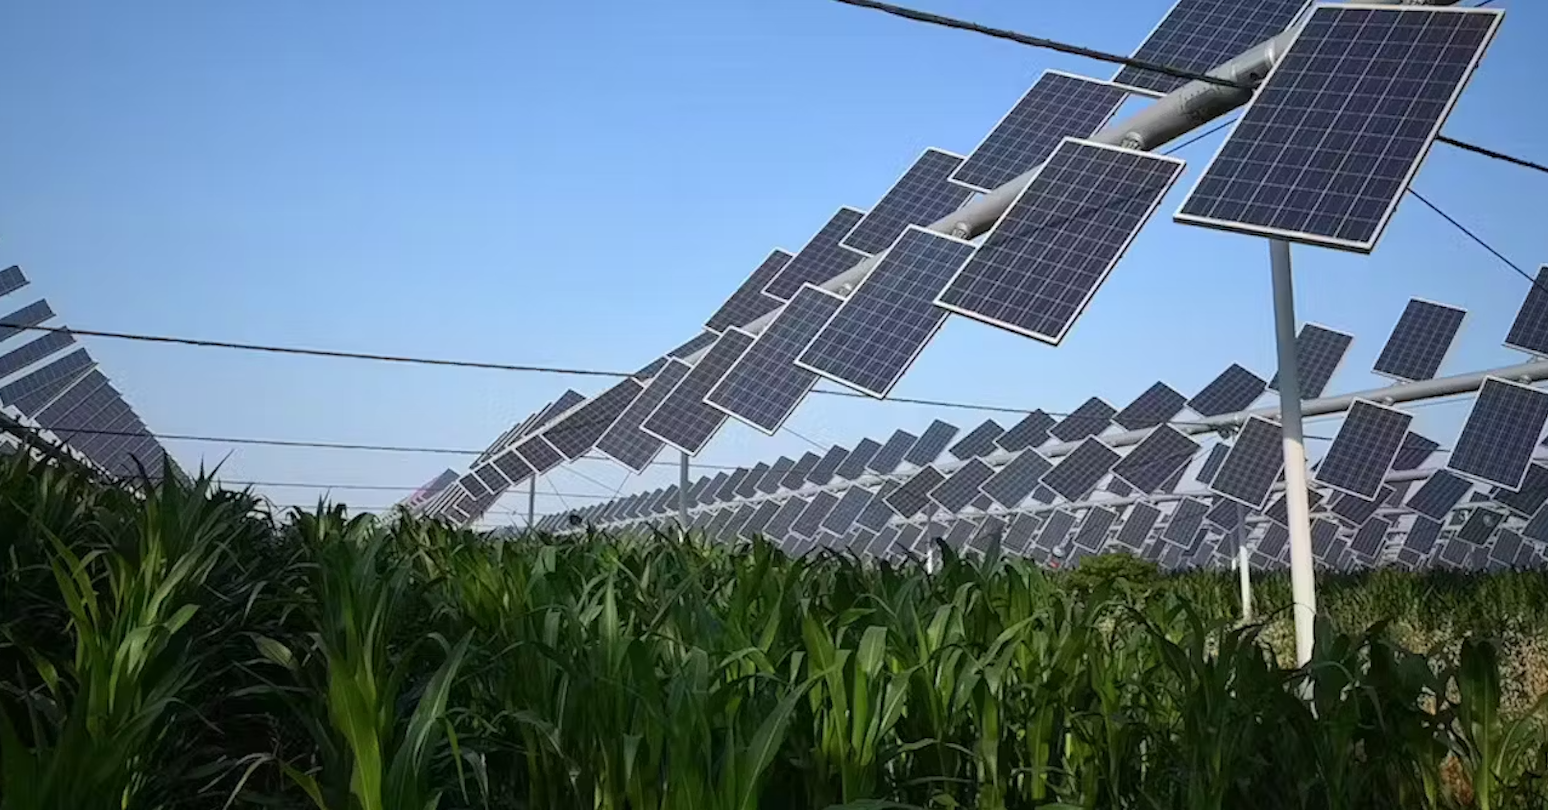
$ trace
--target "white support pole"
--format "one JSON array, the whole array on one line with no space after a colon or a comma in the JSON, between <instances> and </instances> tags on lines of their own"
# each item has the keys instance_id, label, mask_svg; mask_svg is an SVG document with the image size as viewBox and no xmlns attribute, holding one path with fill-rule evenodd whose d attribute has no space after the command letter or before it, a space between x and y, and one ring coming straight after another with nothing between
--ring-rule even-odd
<instances>
[{"instance_id":1,"label":"white support pole","mask_svg":"<svg viewBox=\"0 0 1548 810\"><path fill-rule=\"evenodd\" d=\"M1249 625L1254 619L1253 601L1249 555L1246 545L1247 535L1246 508L1241 506L1239 519L1233 532L1237 548L1237 561L1242 609L1242 622Z\"/></svg>"},{"instance_id":2,"label":"white support pole","mask_svg":"<svg viewBox=\"0 0 1548 810\"><path fill-rule=\"evenodd\" d=\"M534 529L535 524L535 515L536 483L537 475L534 474L528 477L528 493L527 516L528 530Z\"/></svg>"},{"instance_id":3,"label":"white support pole","mask_svg":"<svg viewBox=\"0 0 1548 810\"><path fill-rule=\"evenodd\" d=\"M1285 489L1289 535L1293 606L1298 666L1311 660L1314 642L1316 599L1310 528L1306 459L1304 444L1297 349L1297 327L1295 314L1290 244L1282 240L1270 240L1270 251L1276 339L1279 371L1280 417L1282 422Z\"/></svg>"},{"instance_id":4,"label":"white support pole","mask_svg":"<svg viewBox=\"0 0 1548 810\"><path fill-rule=\"evenodd\" d=\"M688 452L680 452L678 505L680 529L686 535L689 524L689 509L688 496L690 471L689 458Z\"/></svg>"}]
</instances>

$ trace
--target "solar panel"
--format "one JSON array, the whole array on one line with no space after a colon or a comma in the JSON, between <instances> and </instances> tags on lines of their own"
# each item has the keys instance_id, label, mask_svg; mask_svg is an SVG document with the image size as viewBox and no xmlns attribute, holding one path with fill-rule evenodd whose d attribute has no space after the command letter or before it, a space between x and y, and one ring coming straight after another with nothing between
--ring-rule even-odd
<instances>
[{"instance_id":1,"label":"solar panel","mask_svg":"<svg viewBox=\"0 0 1548 810\"><path fill-rule=\"evenodd\" d=\"M1504 379L1489 377L1483 383L1473 408L1447 461L1447 468L1463 475L1514 490L1520 487L1538 440L1548 419L1548 393Z\"/></svg>"},{"instance_id":2,"label":"solar panel","mask_svg":"<svg viewBox=\"0 0 1548 810\"><path fill-rule=\"evenodd\" d=\"M738 498L751 498L758 494L758 486L769 471L770 465L764 462L760 462L754 465L733 491Z\"/></svg>"},{"instance_id":3,"label":"solar panel","mask_svg":"<svg viewBox=\"0 0 1548 810\"><path fill-rule=\"evenodd\" d=\"M1452 537L1441 550L1439 557L1440 561L1452 567L1460 567L1465 565L1471 552L1476 547L1471 544L1456 537Z\"/></svg>"},{"instance_id":4,"label":"solar panel","mask_svg":"<svg viewBox=\"0 0 1548 810\"><path fill-rule=\"evenodd\" d=\"M1202 416L1210 417L1243 411L1259 398L1267 387L1267 382L1238 364L1232 364L1187 403L1190 408Z\"/></svg>"},{"instance_id":5,"label":"solar panel","mask_svg":"<svg viewBox=\"0 0 1548 810\"><path fill-rule=\"evenodd\" d=\"M824 520L840 499L837 495L827 492L820 492L811 499L808 505L794 522L791 528L791 534L811 539L820 528Z\"/></svg>"},{"instance_id":6,"label":"solar panel","mask_svg":"<svg viewBox=\"0 0 1548 810\"><path fill-rule=\"evenodd\" d=\"M1106 491L1111 493L1119 497L1127 497L1133 494L1135 490L1132 486L1121 479L1114 477L1107 482Z\"/></svg>"},{"instance_id":7,"label":"solar panel","mask_svg":"<svg viewBox=\"0 0 1548 810\"><path fill-rule=\"evenodd\" d=\"M1297 364L1301 399L1308 400L1320 397L1341 363L1343 358L1353 339L1352 335L1323 327L1316 324L1308 323L1303 325L1297 337ZM1279 376L1277 372L1268 384L1269 388L1277 391Z\"/></svg>"},{"instance_id":8,"label":"solar panel","mask_svg":"<svg viewBox=\"0 0 1548 810\"><path fill-rule=\"evenodd\" d=\"M1419 554L1425 555L1429 554L1440 534L1442 526L1441 522L1429 519L1423 516L1416 516L1404 539L1404 547Z\"/></svg>"},{"instance_id":9,"label":"solar panel","mask_svg":"<svg viewBox=\"0 0 1548 810\"><path fill-rule=\"evenodd\" d=\"M899 481L885 481L855 520L856 524L873 531L881 531L890 521L894 515L893 509L884 500L902 485Z\"/></svg>"},{"instance_id":10,"label":"solar panel","mask_svg":"<svg viewBox=\"0 0 1548 810\"><path fill-rule=\"evenodd\" d=\"M1548 467L1534 463L1529 465L1521 486L1517 491L1500 490L1495 495L1495 500L1502 505L1523 516L1530 516L1536 513L1548 499Z\"/></svg>"},{"instance_id":11,"label":"solar panel","mask_svg":"<svg viewBox=\"0 0 1548 810\"><path fill-rule=\"evenodd\" d=\"M1255 45L1277 35L1288 28L1306 4L1307 0L1180 0L1133 55L1134 59L1197 73L1205 73ZM1125 65L1114 78L1115 83L1163 95L1183 86L1189 80Z\"/></svg>"},{"instance_id":12,"label":"solar panel","mask_svg":"<svg viewBox=\"0 0 1548 810\"><path fill-rule=\"evenodd\" d=\"M1088 304L1178 176L1184 164L1180 159L1066 138L1011 204L971 257L941 290L937 301L943 308L1057 346Z\"/></svg>"},{"instance_id":13,"label":"solar panel","mask_svg":"<svg viewBox=\"0 0 1548 810\"><path fill-rule=\"evenodd\" d=\"M1205 520L1226 532L1231 532L1241 525L1245 517L1246 508L1234 501L1224 498L1216 498L1205 516Z\"/></svg>"},{"instance_id":14,"label":"solar panel","mask_svg":"<svg viewBox=\"0 0 1548 810\"><path fill-rule=\"evenodd\" d=\"M498 468L491 464L472 469L471 474L478 478L490 492L502 493L510 487L512 482L505 477Z\"/></svg>"},{"instance_id":15,"label":"solar panel","mask_svg":"<svg viewBox=\"0 0 1548 810\"><path fill-rule=\"evenodd\" d=\"M1195 480L1206 485L1213 480L1230 449L1230 445L1219 443L1212 446L1197 474Z\"/></svg>"},{"instance_id":16,"label":"solar panel","mask_svg":"<svg viewBox=\"0 0 1548 810\"><path fill-rule=\"evenodd\" d=\"M50 332L0 356L0 378L7 377L20 371L26 367L74 344L76 339L73 334L66 332Z\"/></svg>"},{"instance_id":17,"label":"solar panel","mask_svg":"<svg viewBox=\"0 0 1548 810\"><path fill-rule=\"evenodd\" d=\"M1014 508L1027 498L1038 486L1043 476L1053 468L1053 464L1034 450L1025 450L999 469L993 476L982 484L980 489L996 503L1007 508Z\"/></svg>"},{"instance_id":18,"label":"solar panel","mask_svg":"<svg viewBox=\"0 0 1548 810\"><path fill-rule=\"evenodd\" d=\"M1505 340L1505 345L1539 357L1548 356L1548 265L1542 265L1531 285Z\"/></svg>"},{"instance_id":19,"label":"solar panel","mask_svg":"<svg viewBox=\"0 0 1548 810\"><path fill-rule=\"evenodd\" d=\"M1285 551L1288 541L1288 531L1283 526L1269 525L1257 543L1256 553L1266 560L1273 560L1279 558Z\"/></svg>"},{"instance_id":20,"label":"solar panel","mask_svg":"<svg viewBox=\"0 0 1548 810\"><path fill-rule=\"evenodd\" d=\"M1042 484L1070 501L1079 501L1087 496L1120 459L1119 454L1104 445L1094 437L1089 437L1067 455L1050 471L1043 476Z\"/></svg>"},{"instance_id":21,"label":"solar panel","mask_svg":"<svg viewBox=\"0 0 1548 810\"><path fill-rule=\"evenodd\" d=\"M1262 513L1276 524L1288 526L1288 503L1286 494L1282 492L1269 505ZM1321 504L1324 496L1319 492L1308 489L1307 493L1308 513L1315 512ZM1358 525L1361 521L1353 521Z\"/></svg>"},{"instance_id":22,"label":"solar panel","mask_svg":"<svg viewBox=\"0 0 1548 810\"><path fill-rule=\"evenodd\" d=\"M1143 546L1161 515L1161 510L1146 503L1136 503L1129 509L1123 524L1114 539L1115 544L1136 552Z\"/></svg>"},{"instance_id":23,"label":"solar panel","mask_svg":"<svg viewBox=\"0 0 1548 810\"><path fill-rule=\"evenodd\" d=\"M917 440L916 436L904 430L897 430L866 465L869 471L879 474L888 474L892 472L902 463L904 455L912 448Z\"/></svg>"},{"instance_id":24,"label":"solar panel","mask_svg":"<svg viewBox=\"0 0 1548 810\"><path fill-rule=\"evenodd\" d=\"M714 344L719 337L719 331L704 331L668 352L668 357L686 360L702 350Z\"/></svg>"},{"instance_id":25,"label":"solar panel","mask_svg":"<svg viewBox=\"0 0 1548 810\"><path fill-rule=\"evenodd\" d=\"M1315 473L1316 480L1323 485L1364 498L1375 498L1381 487L1393 460L1400 449L1412 420L1411 414L1370 401L1356 399L1347 412L1343 424Z\"/></svg>"},{"instance_id":26,"label":"solar panel","mask_svg":"<svg viewBox=\"0 0 1548 810\"><path fill-rule=\"evenodd\" d=\"M730 477L729 473L720 472L701 486L695 499L696 503L702 505L707 505L715 502L719 490L725 485Z\"/></svg>"},{"instance_id":27,"label":"solar panel","mask_svg":"<svg viewBox=\"0 0 1548 810\"><path fill-rule=\"evenodd\" d=\"M1323 5L1316 8L1264 82L1177 215L1178 221L1362 252L1370 252L1498 26L1500 11L1479 9Z\"/></svg>"},{"instance_id":28,"label":"solar panel","mask_svg":"<svg viewBox=\"0 0 1548 810\"><path fill-rule=\"evenodd\" d=\"M927 466L918 471L885 499L886 503L903 518L912 518L929 508L933 513L933 504L928 494L944 481L946 477L934 468Z\"/></svg>"},{"instance_id":29,"label":"solar panel","mask_svg":"<svg viewBox=\"0 0 1548 810\"><path fill-rule=\"evenodd\" d=\"M807 503L803 498L793 497L784 501L770 520L765 529L766 534L771 538L778 541L782 541L788 537L792 525L806 507Z\"/></svg>"},{"instance_id":30,"label":"solar panel","mask_svg":"<svg viewBox=\"0 0 1548 810\"><path fill-rule=\"evenodd\" d=\"M751 336L736 330L727 330L641 425L644 431L691 455L698 454L725 422L726 413L703 402L704 398L754 340Z\"/></svg>"},{"instance_id":31,"label":"solar panel","mask_svg":"<svg viewBox=\"0 0 1548 810\"><path fill-rule=\"evenodd\" d=\"M957 427L941 420L934 420L904 457L904 461L915 466L922 467L934 462L946 448L958 431Z\"/></svg>"},{"instance_id":32,"label":"solar panel","mask_svg":"<svg viewBox=\"0 0 1548 810\"><path fill-rule=\"evenodd\" d=\"M898 526L887 526L880 530L869 546L869 552L873 557L880 558L888 556L893 550L898 540L902 527Z\"/></svg>"},{"instance_id":33,"label":"solar panel","mask_svg":"<svg viewBox=\"0 0 1548 810\"><path fill-rule=\"evenodd\" d=\"M736 508L727 521L722 525L717 538L720 542L727 543L734 542L741 534L743 527L751 520L757 509L757 505L743 505Z\"/></svg>"},{"instance_id":34,"label":"solar panel","mask_svg":"<svg viewBox=\"0 0 1548 810\"><path fill-rule=\"evenodd\" d=\"M981 457L992 453L996 448L995 440L1006 431L992 419L988 419L964 436L949 448L948 452L957 459L962 460Z\"/></svg>"},{"instance_id":35,"label":"solar panel","mask_svg":"<svg viewBox=\"0 0 1548 810\"><path fill-rule=\"evenodd\" d=\"M1042 520L1037 516L1029 514L1015 515L1007 528L1002 539L1002 547L1006 553L1018 556L1024 556L1028 546L1036 534L1042 527Z\"/></svg>"},{"instance_id":36,"label":"solar panel","mask_svg":"<svg viewBox=\"0 0 1548 810\"><path fill-rule=\"evenodd\" d=\"M787 300L795 295L807 283L819 285L851 268L864 258L864 254L842 246L840 242L864 217L865 213L851 207L842 207L780 271L764 290L766 294Z\"/></svg>"},{"instance_id":37,"label":"solar panel","mask_svg":"<svg viewBox=\"0 0 1548 810\"><path fill-rule=\"evenodd\" d=\"M823 528L841 535L849 530L861 513L871 501L875 493L865 488L856 486L848 489L822 522Z\"/></svg>"},{"instance_id":38,"label":"solar panel","mask_svg":"<svg viewBox=\"0 0 1548 810\"><path fill-rule=\"evenodd\" d=\"M806 479L815 486L825 486L832 480L838 467L849 454L848 448L835 445L813 466Z\"/></svg>"},{"instance_id":39,"label":"solar panel","mask_svg":"<svg viewBox=\"0 0 1548 810\"><path fill-rule=\"evenodd\" d=\"M1114 416L1112 420L1127 430L1135 431L1158 426L1169 421L1184 409L1187 397L1161 382L1157 382Z\"/></svg>"},{"instance_id":40,"label":"solar panel","mask_svg":"<svg viewBox=\"0 0 1548 810\"><path fill-rule=\"evenodd\" d=\"M1210 508L1204 503L1191 498L1186 498L1179 502L1167 526L1163 531L1161 536L1166 541L1179 546L1190 546L1201 528L1203 520Z\"/></svg>"},{"instance_id":41,"label":"solar panel","mask_svg":"<svg viewBox=\"0 0 1548 810\"><path fill-rule=\"evenodd\" d=\"M1436 376L1467 314L1463 309L1415 298L1410 300L1373 368L1376 373L1401 381L1414 381L1431 379Z\"/></svg>"},{"instance_id":42,"label":"solar panel","mask_svg":"<svg viewBox=\"0 0 1548 810\"><path fill-rule=\"evenodd\" d=\"M953 514L960 512L980 495L979 487L995 474L993 469L978 459L971 459L955 471L942 483L928 493L928 497L946 511Z\"/></svg>"},{"instance_id":43,"label":"solar panel","mask_svg":"<svg viewBox=\"0 0 1548 810\"><path fill-rule=\"evenodd\" d=\"M1390 521L1379 517L1373 517L1360 526L1350 542L1350 547L1353 551L1366 557L1374 557L1382 551L1387 534L1391 527Z\"/></svg>"},{"instance_id":44,"label":"solar panel","mask_svg":"<svg viewBox=\"0 0 1548 810\"><path fill-rule=\"evenodd\" d=\"M691 366L679 360L671 359L651 380L650 384L623 412L618 419L596 443L597 450L635 472L644 472L656 458L663 446L661 439L640 430L641 423L659 406L690 371Z\"/></svg>"},{"instance_id":45,"label":"solar panel","mask_svg":"<svg viewBox=\"0 0 1548 810\"><path fill-rule=\"evenodd\" d=\"M1310 533L1313 556L1320 560L1328 560L1334 553L1342 550L1338 542L1339 526L1332 521L1324 519L1313 520Z\"/></svg>"},{"instance_id":46,"label":"solar panel","mask_svg":"<svg viewBox=\"0 0 1548 810\"><path fill-rule=\"evenodd\" d=\"M1391 468L1396 471L1404 471L1416 469L1424 463L1439 447L1438 443L1414 432L1410 432L1404 438L1402 445L1392 463Z\"/></svg>"},{"instance_id":47,"label":"solar panel","mask_svg":"<svg viewBox=\"0 0 1548 810\"><path fill-rule=\"evenodd\" d=\"M708 329L720 332L727 328L744 326L778 307L784 299L768 295L764 292L766 288L793 257L786 251L775 249L769 255L711 317L705 324Z\"/></svg>"},{"instance_id":48,"label":"solar panel","mask_svg":"<svg viewBox=\"0 0 1548 810\"><path fill-rule=\"evenodd\" d=\"M991 131L953 175L952 180L969 188L985 192L991 191L1043 164L1066 136L1085 137L1093 134L1106 124L1128 96L1128 90L1106 82L1051 70L1045 72Z\"/></svg>"},{"instance_id":49,"label":"solar panel","mask_svg":"<svg viewBox=\"0 0 1548 810\"><path fill-rule=\"evenodd\" d=\"M909 225L926 225L947 216L962 206L974 192L948 181L964 160L961 156L934 148L928 148L859 223L840 241L843 246L868 255L879 255L888 249Z\"/></svg>"},{"instance_id":50,"label":"solar panel","mask_svg":"<svg viewBox=\"0 0 1548 810\"><path fill-rule=\"evenodd\" d=\"M1495 530L1503 521L1505 516L1501 513L1480 508L1474 509L1458 532L1457 537L1475 545L1484 545L1493 534Z\"/></svg>"},{"instance_id":51,"label":"solar panel","mask_svg":"<svg viewBox=\"0 0 1548 810\"><path fill-rule=\"evenodd\" d=\"M995 544L999 544L1003 547L1003 538L1008 527L1006 521L995 517L988 517L982 521L968 543L968 548L981 554L988 554Z\"/></svg>"},{"instance_id":52,"label":"solar panel","mask_svg":"<svg viewBox=\"0 0 1548 810\"><path fill-rule=\"evenodd\" d=\"M734 498L744 482L750 475L752 471L748 468L738 468L732 472L722 485L714 493L714 502L725 502Z\"/></svg>"},{"instance_id":53,"label":"solar panel","mask_svg":"<svg viewBox=\"0 0 1548 810\"><path fill-rule=\"evenodd\" d=\"M1101 548L1106 539L1108 533L1118 516L1116 512L1104 507L1094 507L1086 513L1072 541L1075 546L1095 551Z\"/></svg>"},{"instance_id":54,"label":"solar panel","mask_svg":"<svg viewBox=\"0 0 1548 810\"><path fill-rule=\"evenodd\" d=\"M804 488L808 483L807 476L823 457L813 452L808 451L795 461L781 481L781 487L790 490L798 490Z\"/></svg>"},{"instance_id":55,"label":"solar panel","mask_svg":"<svg viewBox=\"0 0 1548 810\"><path fill-rule=\"evenodd\" d=\"M0 318L0 341L6 340L30 327L38 325L55 315L46 300L38 300Z\"/></svg>"},{"instance_id":56,"label":"solar panel","mask_svg":"<svg viewBox=\"0 0 1548 810\"><path fill-rule=\"evenodd\" d=\"M1462 499L1472 487L1472 483L1446 470L1436 470L1424 484L1410 497L1405 505L1409 509L1437 521L1444 521L1447 515Z\"/></svg>"},{"instance_id":57,"label":"solar panel","mask_svg":"<svg viewBox=\"0 0 1548 810\"><path fill-rule=\"evenodd\" d=\"M770 464L767 471L754 487L758 492L766 494L773 494L779 491L783 481L794 464L794 460L787 457L782 456L774 462Z\"/></svg>"},{"instance_id":58,"label":"solar panel","mask_svg":"<svg viewBox=\"0 0 1548 810\"><path fill-rule=\"evenodd\" d=\"M471 473L463 475L457 483L469 494L475 497L488 493L488 489L478 478Z\"/></svg>"},{"instance_id":59,"label":"solar panel","mask_svg":"<svg viewBox=\"0 0 1548 810\"><path fill-rule=\"evenodd\" d=\"M1058 497L1057 493L1045 485L1040 483L1033 492L1031 497L1035 501L1040 503L1051 504Z\"/></svg>"},{"instance_id":60,"label":"solar panel","mask_svg":"<svg viewBox=\"0 0 1548 810\"><path fill-rule=\"evenodd\" d=\"M1075 516L1071 513L1060 510L1055 510L1048 515L1039 531L1034 546L1043 549L1051 550L1060 547L1068 535L1075 522Z\"/></svg>"},{"instance_id":61,"label":"solar panel","mask_svg":"<svg viewBox=\"0 0 1548 810\"><path fill-rule=\"evenodd\" d=\"M797 360L798 365L878 398L885 397L942 325L947 314L931 303L950 277L974 251L972 243L910 225L861 282Z\"/></svg>"},{"instance_id":62,"label":"solar panel","mask_svg":"<svg viewBox=\"0 0 1548 810\"><path fill-rule=\"evenodd\" d=\"M0 388L0 403L16 407L27 415L37 414L47 403L82 375L95 364L85 348L81 348L64 355Z\"/></svg>"},{"instance_id":63,"label":"solar panel","mask_svg":"<svg viewBox=\"0 0 1548 810\"><path fill-rule=\"evenodd\" d=\"M1507 566L1514 564L1524 545L1521 535L1508 529L1500 529L1494 544L1490 551L1490 559Z\"/></svg>"},{"instance_id":64,"label":"solar panel","mask_svg":"<svg viewBox=\"0 0 1548 810\"><path fill-rule=\"evenodd\" d=\"M1186 467L1200 448L1199 443L1171 427L1163 425L1153 431L1112 468L1113 473L1139 491L1147 494L1156 492L1178 469Z\"/></svg>"},{"instance_id":65,"label":"solar panel","mask_svg":"<svg viewBox=\"0 0 1548 810\"><path fill-rule=\"evenodd\" d=\"M1214 491L1257 510L1262 508L1269 492L1283 470L1282 437L1280 425L1262 418L1254 416L1249 418L1236 437L1230 450L1209 486Z\"/></svg>"},{"instance_id":66,"label":"solar panel","mask_svg":"<svg viewBox=\"0 0 1548 810\"><path fill-rule=\"evenodd\" d=\"M542 436L535 436L515 444L515 451L539 474L549 471L564 461L564 457Z\"/></svg>"},{"instance_id":67,"label":"solar panel","mask_svg":"<svg viewBox=\"0 0 1548 810\"><path fill-rule=\"evenodd\" d=\"M7 295L25 286L29 283L19 266L12 265L0 272L0 296Z\"/></svg>"},{"instance_id":68,"label":"solar panel","mask_svg":"<svg viewBox=\"0 0 1548 810\"><path fill-rule=\"evenodd\" d=\"M781 505L778 501L769 500L761 502L750 518L743 526L740 536L750 540L762 535L766 527L778 511Z\"/></svg>"},{"instance_id":69,"label":"solar panel","mask_svg":"<svg viewBox=\"0 0 1548 810\"><path fill-rule=\"evenodd\" d=\"M978 526L974 521L967 519L959 519L950 524L950 528L945 535L943 539L948 546L959 553L964 550L970 538L976 533Z\"/></svg>"},{"instance_id":70,"label":"solar panel","mask_svg":"<svg viewBox=\"0 0 1548 810\"><path fill-rule=\"evenodd\" d=\"M1077 442L1089 436L1098 435L1109 427L1116 410L1098 397L1092 397L1083 403L1061 421L1050 429L1050 434L1062 442Z\"/></svg>"},{"instance_id":71,"label":"solar panel","mask_svg":"<svg viewBox=\"0 0 1548 810\"><path fill-rule=\"evenodd\" d=\"M576 459L593 449L597 442L644 389L644 385L632 378L622 380L585 403L574 408L556 422L543 430L542 436L567 459Z\"/></svg>"},{"instance_id":72,"label":"solar panel","mask_svg":"<svg viewBox=\"0 0 1548 810\"><path fill-rule=\"evenodd\" d=\"M1059 421L1040 410L1034 410L1008 430L996 438L995 443L1002 450L1013 452L1038 446L1047 439L1049 430Z\"/></svg>"},{"instance_id":73,"label":"solar panel","mask_svg":"<svg viewBox=\"0 0 1548 810\"><path fill-rule=\"evenodd\" d=\"M794 365L794 360L844 301L842 297L813 286L804 286L735 362L705 398L705 402L770 435L775 434L815 385L817 378L813 372Z\"/></svg>"},{"instance_id":74,"label":"solar panel","mask_svg":"<svg viewBox=\"0 0 1548 810\"><path fill-rule=\"evenodd\" d=\"M865 474L867 465L881 449L881 444L874 440L867 438L860 441L836 469L836 476L841 479L853 480Z\"/></svg>"}]
</instances>

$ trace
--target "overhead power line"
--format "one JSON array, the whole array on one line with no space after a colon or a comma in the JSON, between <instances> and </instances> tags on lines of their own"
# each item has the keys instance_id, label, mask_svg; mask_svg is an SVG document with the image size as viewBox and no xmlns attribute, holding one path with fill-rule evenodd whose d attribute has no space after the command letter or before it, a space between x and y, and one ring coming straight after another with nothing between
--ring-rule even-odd
<instances>
[{"instance_id":1,"label":"overhead power line","mask_svg":"<svg viewBox=\"0 0 1548 810\"><path fill-rule=\"evenodd\" d=\"M1467 151L1529 169L1548 174L1548 167L1534 162L1443 135L1437 135L1434 140Z\"/></svg>"}]
</instances>

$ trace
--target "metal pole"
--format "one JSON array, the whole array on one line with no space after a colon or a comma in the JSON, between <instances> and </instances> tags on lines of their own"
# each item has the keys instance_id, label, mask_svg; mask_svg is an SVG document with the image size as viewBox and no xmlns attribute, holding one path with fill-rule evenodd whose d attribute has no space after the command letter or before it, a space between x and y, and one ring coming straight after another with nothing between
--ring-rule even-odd
<instances>
[{"instance_id":1,"label":"metal pole","mask_svg":"<svg viewBox=\"0 0 1548 810\"><path fill-rule=\"evenodd\" d=\"M1252 589L1249 558L1249 554L1246 547L1247 531L1246 520L1247 516L1245 507L1240 507L1239 512L1239 519L1233 533L1237 547L1237 562L1239 577L1242 608L1242 618L1244 625L1252 622L1254 618L1252 599Z\"/></svg>"},{"instance_id":2,"label":"metal pole","mask_svg":"<svg viewBox=\"0 0 1548 810\"><path fill-rule=\"evenodd\" d=\"M1282 240L1270 240L1270 249L1276 340L1279 367L1280 417L1282 422L1285 490L1289 533L1293 604L1298 666L1311 660L1314 641L1316 600L1308 498L1306 459L1304 445L1297 350L1297 326L1295 317L1290 244Z\"/></svg>"},{"instance_id":3,"label":"metal pole","mask_svg":"<svg viewBox=\"0 0 1548 810\"><path fill-rule=\"evenodd\" d=\"M527 519L529 532L535 525L536 474L529 476Z\"/></svg>"},{"instance_id":4,"label":"metal pole","mask_svg":"<svg viewBox=\"0 0 1548 810\"><path fill-rule=\"evenodd\" d=\"M686 533L689 525L689 508L688 497L690 468L689 463L689 454L681 451L680 456L678 506L680 527L682 532Z\"/></svg>"}]
</instances>

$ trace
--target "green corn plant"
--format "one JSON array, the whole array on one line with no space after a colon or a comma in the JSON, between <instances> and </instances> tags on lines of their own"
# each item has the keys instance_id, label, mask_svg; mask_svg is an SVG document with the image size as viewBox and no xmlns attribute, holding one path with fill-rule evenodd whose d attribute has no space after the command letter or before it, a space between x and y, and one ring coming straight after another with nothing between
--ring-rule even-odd
<instances>
[{"instance_id":1,"label":"green corn plant","mask_svg":"<svg viewBox=\"0 0 1548 810\"><path fill-rule=\"evenodd\" d=\"M1470 638L1463 641L1458 664L1449 672L1450 685L1455 691L1453 732L1450 741L1453 752L1464 766L1477 809L1488 810L1511 806L1512 792L1521 788L1527 762L1548 743L1548 734L1544 734L1543 715L1548 699L1539 700L1525 716L1509 719L1501 715L1501 689L1498 645L1493 640Z\"/></svg>"}]
</instances>

